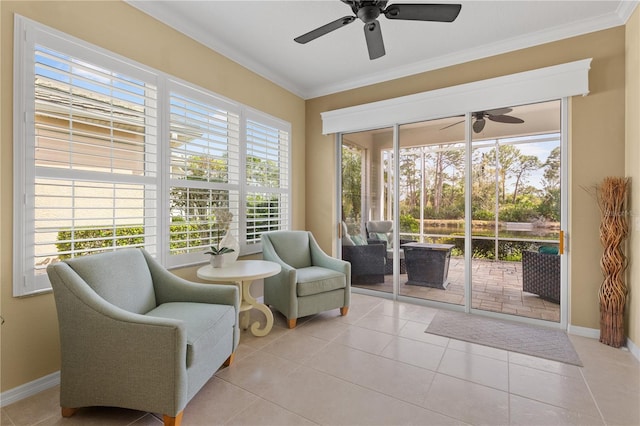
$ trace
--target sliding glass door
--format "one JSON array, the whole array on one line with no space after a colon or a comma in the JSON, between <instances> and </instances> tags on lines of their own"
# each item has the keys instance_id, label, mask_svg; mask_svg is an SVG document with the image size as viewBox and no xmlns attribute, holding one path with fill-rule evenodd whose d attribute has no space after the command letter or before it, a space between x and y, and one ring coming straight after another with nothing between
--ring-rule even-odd
<instances>
[{"instance_id":1,"label":"sliding glass door","mask_svg":"<svg viewBox=\"0 0 640 426\"><path fill-rule=\"evenodd\" d=\"M507 107L472 113L471 160L472 263L471 272L472 308L482 310L556 322L560 322L560 298L561 178L561 101L553 101L529 105Z\"/></svg>"},{"instance_id":2,"label":"sliding glass door","mask_svg":"<svg viewBox=\"0 0 640 426\"><path fill-rule=\"evenodd\" d=\"M393 140L393 128L387 128L343 135L341 143L341 216L340 237L342 258L352 263L352 286L369 291L393 294L393 253L391 245L391 228L387 231L382 228L371 230L372 223L385 219L391 220L388 207L393 205L393 198L385 189L391 176L385 171L390 160L388 156Z\"/></svg>"},{"instance_id":3,"label":"sliding glass door","mask_svg":"<svg viewBox=\"0 0 640 426\"><path fill-rule=\"evenodd\" d=\"M465 208L465 116L452 117L409 124L399 125L399 215L401 248L399 252L401 265L398 292L401 296L465 306L465 234L464 230Z\"/></svg>"},{"instance_id":4,"label":"sliding glass door","mask_svg":"<svg viewBox=\"0 0 640 426\"><path fill-rule=\"evenodd\" d=\"M455 116L342 135L341 144L341 170L342 256L353 263L353 287L440 304L457 305L468 311L478 310L556 322L560 321L560 262L562 251L562 163L561 100L527 105L502 107Z\"/></svg>"}]
</instances>

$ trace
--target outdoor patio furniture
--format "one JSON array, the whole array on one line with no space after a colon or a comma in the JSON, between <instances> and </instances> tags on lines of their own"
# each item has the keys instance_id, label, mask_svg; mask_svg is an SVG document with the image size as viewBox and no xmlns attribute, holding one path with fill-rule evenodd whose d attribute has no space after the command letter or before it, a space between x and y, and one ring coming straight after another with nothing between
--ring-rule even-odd
<instances>
[{"instance_id":1,"label":"outdoor patio furniture","mask_svg":"<svg viewBox=\"0 0 640 426\"><path fill-rule=\"evenodd\" d=\"M375 240L382 241L386 244L387 260L385 267L385 275L393 274L393 262L392 231L393 221L368 221L366 224L367 235L369 240ZM403 249L401 247L399 252L400 262L400 274L406 274L406 268ZM415 242L414 240L404 239L400 239L400 246L402 247L405 243Z\"/></svg>"},{"instance_id":2,"label":"outdoor patio furniture","mask_svg":"<svg viewBox=\"0 0 640 426\"><path fill-rule=\"evenodd\" d=\"M368 240L359 235L349 236L347 224L342 221L342 259L351 263L351 278L352 284L371 284L384 283L385 268L386 260L386 244L378 240Z\"/></svg>"},{"instance_id":3,"label":"outdoor patio furniture","mask_svg":"<svg viewBox=\"0 0 640 426\"><path fill-rule=\"evenodd\" d=\"M541 298L556 303L560 304L560 256L556 254L550 254L531 251L522 251L523 291L538 295Z\"/></svg>"},{"instance_id":4,"label":"outdoor patio furniture","mask_svg":"<svg viewBox=\"0 0 640 426\"><path fill-rule=\"evenodd\" d=\"M450 244L412 243L408 243L403 246L405 254L405 259L408 279L406 284L432 287L441 289L445 289L448 284L448 274L451 251L454 245Z\"/></svg>"},{"instance_id":5,"label":"outdoor patio furniture","mask_svg":"<svg viewBox=\"0 0 640 426\"><path fill-rule=\"evenodd\" d=\"M342 259L351 263L351 278L352 284L367 284L384 283L385 268L386 260L386 250L384 244L374 244L347 246L349 245L342 245Z\"/></svg>"}]
</instances>

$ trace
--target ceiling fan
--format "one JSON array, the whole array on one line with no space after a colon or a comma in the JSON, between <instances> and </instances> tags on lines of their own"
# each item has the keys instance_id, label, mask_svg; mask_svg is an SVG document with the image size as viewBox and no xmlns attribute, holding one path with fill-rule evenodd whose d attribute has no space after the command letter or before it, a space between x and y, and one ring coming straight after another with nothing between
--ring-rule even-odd
<instances>
[{"instance_id":1,"label":"ceiling fan","mask_svg":"<svg viewBox=\"0 0 640 426\"><path fill-rule=\"evenodd\" d=\"M345 16L313 30L294 39L297 43L304 44L353 22L358 18L364 22L364 31L370 59L376 59L386 55L379 21L376 19L382 14L388 19L423 21L452 22L456 19L461 9L461 4L394 4L387 6L388 0L340 0L348 5L356 16Z\"/></svg>"},{"instance_id":2,"label":"ceiling fan","mask_svg":"<svg viewBox=\"0 0 640 426\"><path fill-rule=\"evenodd\" d=\"M472 126L474 133L481 133L486 124L486 119L496 122L512 124L521 124L525 121L515 116L505 115L512 111L512 108L501 108L492 110L473 112L472 115L474 122ZM440 129L440 131L464 122L466 120L462 120Z\"/></svg>"}]
</instances>

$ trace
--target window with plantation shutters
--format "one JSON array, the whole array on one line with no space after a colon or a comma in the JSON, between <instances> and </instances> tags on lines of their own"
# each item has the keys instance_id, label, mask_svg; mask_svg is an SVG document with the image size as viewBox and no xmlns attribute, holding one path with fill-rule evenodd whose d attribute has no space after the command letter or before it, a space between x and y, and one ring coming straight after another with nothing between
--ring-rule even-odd
<instances>
[{"instance_id":1,"label":"window with plantation shutters","mask_svg":"<svg viewBox=\"0 0 640 426\"><path fill-rule=\"evenodd\" d=\"M245 184L246 196L245 200L246 218L246 243L250 245L259 243L261 234L268 231L285 229L289 229L288 219L290 206L289 193L289 137L290 131L288 125L255 112L248 112L246 123L246 168Z\"/></svg>"},{"instance_id":2,"label":"window with plantation shutters","mask_svg":"<svg viewBox=\"0 0 640 426\"><path fill-rule=\"evenodd\" d=\"M15 297L51 290L45 268L48 264L71 258L128 247L143 247L168 268L207 262L205 252L230 232L239 243L241 256L261 251L260 235L267 230L288 229L290 212L289 167L289 124L208 91L16 15L15 21L14 76L14 224L13 288Z\"/></svg>"},{"instance_id":3,"label":"window with plantation shutters","mask_svg":"<svg viewBox=\"0 0 640 426\"><path fill-rule=\"evenodd\" d=\"M33 126L20 133L24 138L16 154L24 153L25 160L18 179L26 185L21 199L14 196L22 215L25 239L13 262L19 266L13 288L18 295L36 292L49 287L45 266L53 262L122 247L144 247L155 253L155 239L158 232L158 157L156 124L157 110L157 91L153 76L114 60L104 61L97 55L88 55L80 58L67 53L75 48L71 43L42 31L34 31L28 39L32 56L28 69L25 65L24 105L26 120Z\"/></svg>"},{"instance_id":4,"label":"window with plantation shutters","mask_svg":"<svg viewBox=\"0 0 640 426\"><path fill-rule=\"evenodd\" d=\"M202 252L219 243L227 231L238 235L240 156L240 117L238 108L212 96L174 83L170 93L170 190L169 194L170 214L169 234L171 243L168 264L183 263L184 259L203 260Z\"/></svg>"}]
</instances>

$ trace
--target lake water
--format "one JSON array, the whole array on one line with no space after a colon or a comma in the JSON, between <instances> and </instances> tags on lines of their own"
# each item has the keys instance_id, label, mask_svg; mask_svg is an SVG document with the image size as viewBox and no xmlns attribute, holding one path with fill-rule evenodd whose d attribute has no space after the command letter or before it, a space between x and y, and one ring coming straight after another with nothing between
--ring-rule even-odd
<instances>
[{"instance_id":1,"label":"lake water","mask_svg":"<svg viewBox=\"0 0 640 426\"><path fill-rule=\"evenodd\" d=\"M531 229L523 229L516 226L507 226L506 223L499 226L498 237L508 239L531 239L536 240L559 239L559 227L554 226L536 227L528 227ZM430 236L451 236L460 237L464 236L464 224L460 223L444 223L439 226L425 226L423 231L425 235ZM493 226L487 226L485 221L481 226L475 226L476 224L472 224L472 236L491 237L495 235ZM419 234L415 234L413 238L418 240ZM403 233L403 237L410 236Z\"/></svg>"}]
</instances>

